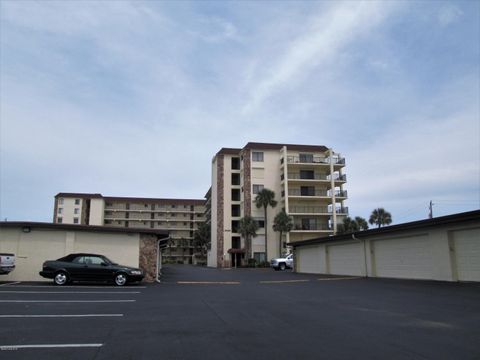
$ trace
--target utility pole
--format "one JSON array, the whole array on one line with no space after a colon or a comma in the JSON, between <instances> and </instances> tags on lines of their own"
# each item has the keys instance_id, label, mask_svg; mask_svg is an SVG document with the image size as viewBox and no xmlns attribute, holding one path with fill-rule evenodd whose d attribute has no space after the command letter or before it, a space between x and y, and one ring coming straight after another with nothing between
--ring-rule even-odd
<instances>
[{"instance_id":1,"label":"utility pole","mask_svg":"<svg viewBox=\"0 0 480 360\"><path fill-rule=\"evenodd\" d=\"M429 203L429 217L430 219L433 218L433 204L432 199Z\"/></svg>"}]
</instances>

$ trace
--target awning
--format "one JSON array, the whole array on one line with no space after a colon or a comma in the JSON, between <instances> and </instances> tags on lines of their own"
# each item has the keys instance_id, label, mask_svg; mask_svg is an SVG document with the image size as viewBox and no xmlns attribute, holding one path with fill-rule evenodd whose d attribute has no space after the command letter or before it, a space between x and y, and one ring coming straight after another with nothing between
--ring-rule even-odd
<instances>
[{"instance_id":1,"label":"awning","mask_svg":"<svg viewBox=\"0 0 480 360\"><path fill-rule=\"evenodd\" d=\"M246 252L245 249L240 249L232 248L227 251L227 252L231 254L244 254Z\"/></svg>"}]
</instances>

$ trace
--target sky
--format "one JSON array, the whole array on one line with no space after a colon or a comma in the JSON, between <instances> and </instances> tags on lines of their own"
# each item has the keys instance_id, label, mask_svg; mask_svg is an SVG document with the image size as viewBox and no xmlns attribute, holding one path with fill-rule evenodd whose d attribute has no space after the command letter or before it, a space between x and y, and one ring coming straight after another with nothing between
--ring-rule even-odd
<instances>
[{"instance_id":1,"label":"sky","mask_svg":"<svg viewBox=\"0 0 480 360\"><path fill-rule=\"evenodd\" d=\"M52 221L54 196L59 192L101 193L106 196L177 198L203 198L211 184L211 159L221 147L242 147L248 142L326 145L346 158L349 215L368 218L373 209L381 206L392 214L394 224L427 218L429 201L433 201L433 216L480 209L480 1L471 1L170 1L24 1L0 0L0 220Z\"/></svg>"}]
</instances>

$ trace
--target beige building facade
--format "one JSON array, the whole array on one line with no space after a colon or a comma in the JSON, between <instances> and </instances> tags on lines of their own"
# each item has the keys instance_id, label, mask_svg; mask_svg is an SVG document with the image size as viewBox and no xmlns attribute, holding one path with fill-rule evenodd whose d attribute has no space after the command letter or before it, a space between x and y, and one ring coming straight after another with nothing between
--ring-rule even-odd
<instances>
[{"instance_id":1,"label":"beige building facade","mask_svg":"<svg viewBox=\"0 0 480 360\"><path fill-rule=\"evenodd\" d=\"M60 193L55 196L54 216L53 222L59 224L73 224L142 229L148 229L168 231L171 239L169 245L163 252L163 259L165 263L195 263L198 259L196 248L193 243L194 235L200 223L205 222L205 199L172 199L150 198L120 197L110 197L99 194L71 193Z\"/></svg>"},{"instance_id":2,"label":"beige building facade","mask_svg":"<svg viewBox=\"0 0 480 360\"><path fill-rule=\"evenodd\" d=\"M344 203L347 198L347 192L343 189L347 179L344 173L345 160L339 154L324 146L253 143L249 143L243 148L222 148L212 159L212 186L208 194L208 198L211 215L211 249L208 255L208 265L214 267L228 267L238 265L241 260L239 254L244 257L245 241L238 232L238 222L245 215L251 216L259 223L259 230L252 240L252 254L257 261L267 260L280 255L280 251L288 243L335 234L338 226L349 212ZM265 225L264 211L255 206L255 196L264 188L274 191L278 205L274 208L269 208L267 212L267 229ZM274 218L283 208L293 220L295 227L281 239L272 229ZM265 254L265 231L268 239L268 254Z\"/></svg>"}]
</instances>

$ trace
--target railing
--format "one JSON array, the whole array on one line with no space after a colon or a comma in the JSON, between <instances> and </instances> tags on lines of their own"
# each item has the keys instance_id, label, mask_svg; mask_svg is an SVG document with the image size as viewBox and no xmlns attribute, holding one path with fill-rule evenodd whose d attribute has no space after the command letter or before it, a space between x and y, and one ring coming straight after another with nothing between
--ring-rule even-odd
<instances>
[{"instance_id":1,"label":"railing","mask_svg":"<svg viewBox=\"0 0 480 360\"><path fill-rule=\"evenodd\" d=\"M341 175L336 174L334 175L333 176L333 180L336 181L347 181L346 175L345 174ZM329 177L328 175L328 180L332 179L331 178L331 174Z\"/></svg>"},{"instance_id":2,"label":"railing","mask_svg":"<svg viewBox=\"0 0 480 360\"><path fill-rule=\"evenodd\" d=\"M316 196L321 197L321 196L325 197L328 196L327 191L325 190L317 190L313 192L310 192L302 193L300 189L289 189L288 192L289 192L288 195L291 196Z\"/></svg>"},{"instance_id":3,"label":"railing","mask_svg":"<svg viewBox=\"0 0 480 360\"><path fill-rule=\"evenodd\" d=\"M302 163L329 164L328 159L324 157L317 156L309 157L289 156L287 156L287 163Z\"/></svg>"},{"instance_id":4,"label":"railing","mask_svg":"<svg viewBox=\"0 0 480 360\"><path fill-rule=\"evenodd\" d=\"M313 178L311 178L303 176L303 177L298 173L288 173L288 179L293 179L293 180L297 179L304 180L328 180L326 175L320 174L314 174Z\"/></svg>"},{"instance_id":5,"label":"railing","mask_svg":"<svg viewBox=\"0 0 480 360\"><path fill-rule=\"evenodd\" d=\"M336 213L339 214L348 214L349 212L348 207L339 207L341 208L336 208Z\"/></svg>"},{"instance_id":6,"label":"railing","mask_svg":"<svg viewBox=\"0 0 480 360\"><path fill-rule=\"evenodd\" d=\"M328 207L312 206L290 206L289 208L289 212L293 214L298 213L315 213L313 214L322 213L332 213L328 211Z\"/></svg>"},{"instance_id":7,"label":"railing","mask_svg":"<svg viewBox=\"0 0 480 360\"><path fill-rule=\"evenodd\" d=\"M347 195L347 191L345 190L335 190L334 193L336 197L345 197L346 199ZM332 196L333 194L333 193L330 189L328 192L328 196Z\"/></svg>"},{"instance_id":8,"label":"railing","mask_svg":"<svg viewBox=\"0 0 480 360\"><path fill-rule=\"evenodd\" d=\"M294 229L292 230L303 231L318 231L316 230L324 231L328 231L332 229L326 224L317 223L313 224L309 224L303 223L305 224L299 223L295 223L294 225Z\"/></svg>"}]
</instances>

